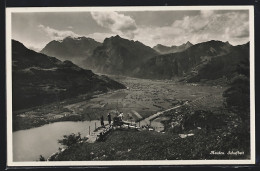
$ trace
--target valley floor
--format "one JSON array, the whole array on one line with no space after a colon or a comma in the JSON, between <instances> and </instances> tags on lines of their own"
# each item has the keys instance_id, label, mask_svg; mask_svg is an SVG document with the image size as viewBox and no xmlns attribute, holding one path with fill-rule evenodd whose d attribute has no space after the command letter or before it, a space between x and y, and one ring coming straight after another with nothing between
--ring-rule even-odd
<instances>
[{"instance_id":1,"label":"valley floor","mask_svg":"<svg viewBox=\"0 0 260 171\"><path fill-rule=\"evenodd\" d=\"M76 98L63 101L58 101L49 105L42 106L17 112L16 111L13 120L13 129L14 131L36 127L53 122L64 121L73 121L96 120L100 118L103 114L105 121L107 113L111 112L112 118L116 116L116 112L119 111L124 113L124 120L133 121L141 120L150 116L160 111L166 110L183 103L187 101L193 102L192 101L196 100L198 104L194 103L195 107L197 105L203 104L203 108L209 108L211 109L222 105L222 93L225 88L220 86L211 86L192 84L177 83L173 81L165 80L153 80L141 79L126 77L118 77L114 76L113 79L122 83L127 86L127 89L113 91L103 94L96 93L91 95L81 95ZM210 96L212 100L204 100Z\"/></svg>"}]
</instances>

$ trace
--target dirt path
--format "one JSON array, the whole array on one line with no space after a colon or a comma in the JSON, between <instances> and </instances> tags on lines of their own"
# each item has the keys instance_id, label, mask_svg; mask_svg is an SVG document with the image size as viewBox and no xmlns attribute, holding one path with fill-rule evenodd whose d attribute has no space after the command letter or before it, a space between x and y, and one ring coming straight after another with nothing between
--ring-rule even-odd
<instances>
[{"instance_id":1,"label":"dirt path","mask_svg":"<svg viewBox=\"0 0 260 171\"><path fill-rule=\"evenodd\" d=\"M148 124L151 122L149 121L165 113L166 112L170 111L171 110L176 109L189 103L188 102L187 100L184 104L176 106L172 108L159 112L157 112L157 113L150 116L141 121L142 122L146 122L144 123Z\"/></svg>"},{"instance_id":2,"label":"dirt path","mask_svg":"<svg viewBox=\"0 0 260 171\"><path fill-rule=\"evenodd\" d=\"M86 142L90 143L94 143L97 139L98 135L103 132L108 128L109 128L109 127L108 123L107 125L105 125L104 129L103 127L99 127L96 131L93 131L90 135L86 136L88 139Z\"/></svg>"},{"instance_id":3,"label":"dirt path","mask_svg":"<svg viewBox=\"0 0 260 171\"><path fill-rule=\"evenodd\" d=\"M136 115L138 119L141 119L142 117L139 113L133 110L131 111Z\"/></svg>"}]
</instances>

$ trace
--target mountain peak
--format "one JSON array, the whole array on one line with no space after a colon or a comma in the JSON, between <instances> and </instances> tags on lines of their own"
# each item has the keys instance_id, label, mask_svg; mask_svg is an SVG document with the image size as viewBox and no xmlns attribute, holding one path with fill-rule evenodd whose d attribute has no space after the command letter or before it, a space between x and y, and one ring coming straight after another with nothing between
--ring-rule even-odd
<instances>
[{"instance_id":1,"label":"mountain peak","mask_svg":"<svg viewBox=\"0 0 260 171\"><path fill-rule=\"evenodd\" d=\"M73 37L69 36L68 36L64 38L63 41L66 40L70 40L75 39Z\"/></svg>"},{"instance_id":2,"label":"mountain peak","mask_svg":"<svg viewBox=\"0 0 260 171\"><path fill-rule=\"evenodd\" d=\"M111 40L116 39L114 40L120 39L124 39L118 35L114 35L116 36L112 36L105 39L113 39Z\"/></svg>"},{"instance_id":3,"label":"mountain peak","mask_svg":"<svg viewBox=\"0 0 260 171\"><path fill-rule=\"evenodd\" d=\"M48 43L41 51L41 53L43 53L49 56L54 56L58 58L63 61L66 60L70 60L74 63L82 67L85 67L82 62L84 59L92 54L95 48L101 45L101 43L94 40L94 39L82 36L80 37L73 37L69 36L63 39L64 40L58 41L54 40Z\"/></svg>"},{"instance_id":4,"label":"mountain peak","mask_svg":"<svg viewBox=\"0 0 260 171\"><path fill-rule=\"evenodd\" d=\"M186 45L191 45L192 46L193 45L189 40L188 42L187 40Z\"/></svg>"},{"instance_id":5,"label":"mountain peak","mask_svg":"<svg viewBox=\"0 0 260 171\"><path fill-rule=\"evenodd\" d=\"M124 39L118 35L114 36L112 36L104 39L104 43L108 42L109 41L114 41L123 40L127 40L125 39Z\"/></svg>"},{"instance_id":6,"label":"mountain peak","mask_svg":"<svg viewBox=\"0 0 260 171\"><path fill-rule=\"evenodd\" d=\"M120 37L122 36L117 35L115 36L110 37L110 39L115 40L126 40L130 41L130 40Z\"/></svg>"},{"instance_id":7,"label":"mountain peak","mask_svg":"<svg viewBox=\"0 0 260 171\"><path fill-rule=\"evenodd\" d=\"M64 40L59 41L60 43L64 42L75 41L96 41L94 39L87 37L83 36L75 37L68 36L63 39Z\"/></svg>"},{"instance_id":8,"label":"mountain peak","mask_svg":"<svg viewBox=\"0 0 260 171\"><path fill-rule=\"evenodd\" d=\"M184 43L181 45L179 46L192 46L193 44L191 42L187 41L188 42Z\"/></svg>"},{"instance_id":9,"label":"mountain peak","mask_svg":"<svg viewBox=\"0 0 260 171\"><path fill-rule=\"evenodd\" d=\"M22 43L16 40L12 39L12 48L14 48L18 51L20 52L24 52L29 50L31 49L29 49Z\"/></svg>"},{"instance_id":10,"label":"mountain peak","mask_svg":"<svg viewBox=\"0 0 260 171\"><path fill-rule=\"evenodd\" d=\"M230 46L231 44L228 42L230 41L226 41L225 44Z\"/></svg>"},{"instance_id":11,"label":"mountain peak","mask_svg":"<svg viewBox=\"0 0 260 171\"><path fill-rule=\"evenodd\" d=\"M115 36L113 37L115 38L122 38L118 35L117 35Z\"/></svg>"},{"instance_id":12,"label":"mountain peak","mask_svg":"<svg viewBox=\"0 0 260 171\"><path fill-rule=\"evenodd\" d=\"M12 44L16 44L20 46L25 47L24 44L16 40L12 39Z\"/></svg>"},{"instance_id":13,"label":"mountain peak","mask_svg":"<svg viewBox=\"0 0 260 171\"><path fill-rule=\"evenodd\" d=\"M184 44L183 45L185 48L186 49L194 45L188 41Z\"/></svg>"},{"instance_id":14,"label":"mountain peak","mask_svg":"<svg viewBox=\"0 0 260 171\"><path fill-rule=\"evenodd\" d=\"M65 37L62 41L67 41L70 40L68 41L75 40L82 40L80 39L84 37L76 37L69 36Z\"/></svg>"}]
</instances>

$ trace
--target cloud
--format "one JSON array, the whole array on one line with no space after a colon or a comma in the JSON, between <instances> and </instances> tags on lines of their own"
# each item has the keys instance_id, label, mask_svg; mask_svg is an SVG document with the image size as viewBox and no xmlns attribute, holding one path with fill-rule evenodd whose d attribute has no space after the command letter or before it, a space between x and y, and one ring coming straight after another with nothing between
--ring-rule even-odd
<instances>
[{"instance_id":1,"label":"cloud","mask_svg":"<svg viewBox=\"0 0 260 171\"><path fill-rule=\"evenodd\" d=\"M107 29L106 33L95 32L90 34L89 33L84 36L89 37L101 42L106 38L117 34L124 38L136 40L140 41L149 46L154 46L157 44L161 44L169 46L176 45L180 45L188 41L192 42L194 44L211 40L229 41L230 43L234 45L246 43L249 39L249 12L246 10L235 11L231 10L203 10L196 15L187 15L180 19L174 21L168 25L157 27L159 26L147 25L137 25L134 19L128 15L116 12L91 12L91 16L96 22L100 26ZM52 39L62 39L68 36L75 37L79 37L79 35L75 33L67 27L67 30L58 30L42 25L38 25L39 29L45 32Z\"/></svg>"},{"instance_id":2,"label":"cloud","mask_svg":"<svg viewBox=\"0 0 260 171\"><path fill-rule=\"evenodd\" d=\"M186 16L179 20L175 20L170 26L156 27L139 27L135 32L135 39L140 41L148 45L153 46L160 43L168 46L175 45L179 45L188 41L193 43L197 43L212 40L230 41L233 45L245 43L249 40L249 17L248 11L234 11L224 12L206 11L202 11L198 15L192 16Z\"/></svg>"},{"instance_id":3,"label":"cloud","mask_svg":"<svg viewBox=\"0 0 260 171\"><path fill-rule=\"evenodd\" d=\"M133 20L130 16L123 15L125 14L120 14L116 12L91 12L92 18L96 21L98 25L102 26L102 27L110 29L112 32L118 34L122 36L125 36L132 39L135 35L135 30L136 32L137 28L134 18Z\"/></svg>"},{"instance_id":4,"label":"cloud","mask_svg":"<svg viewBox=\"0 0 260 171\"><path fill-rule=\"evenodd\" d=\"M64 39L64 38L69 36L72 37L80 37L79 35L69 30L58 30L48 27L50 26L38 25L38 28L42 31L46 33L48 37L49 36L52 40L60 40Z\"/></svg>"},{"instance_id":5,"label":"cloud","mask_svg":"<svg viewBox=\"0 0 260 171\"><path fill-rule=\"evenodd\" d=\"M83 36L92 38L99 42L103 42L105 38L106 38L117 35L115 34L117 33L100 33L98 32L85 35L79 35L70 30L58 30L51 28L47 26L42 25L38 25L38 28L42 31L47 34L48 37L52 40L62 40L67 37L69 37L69 36L74 38L81 37ZM35 50L36 48L37 47L30 46ZM123 36L121 37L125 37L125 38L127 37ZM67 27L68 28L71 26Z\"/></svg>"}]
</instances>

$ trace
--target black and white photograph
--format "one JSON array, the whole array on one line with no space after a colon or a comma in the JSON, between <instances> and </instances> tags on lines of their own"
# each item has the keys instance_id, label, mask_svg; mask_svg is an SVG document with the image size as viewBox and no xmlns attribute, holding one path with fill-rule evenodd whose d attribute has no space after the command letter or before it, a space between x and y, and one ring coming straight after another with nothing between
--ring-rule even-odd
<instances>
[{"instance_id":1,"label":"black and white photograph","mask_svg":"<svg viewBox=\"0 0 260 171\"><path fill-rule=\"evenodd\" d=\"M255 131L254 66L254 8L250 6L187 6L175 7L165 6L163 7L54 7L6 8L6 44L7 102L7 166L48 166L93 165L97 166L112 165L175 165L218 164L255 164Z\"/></svg>"}]
</instances>

